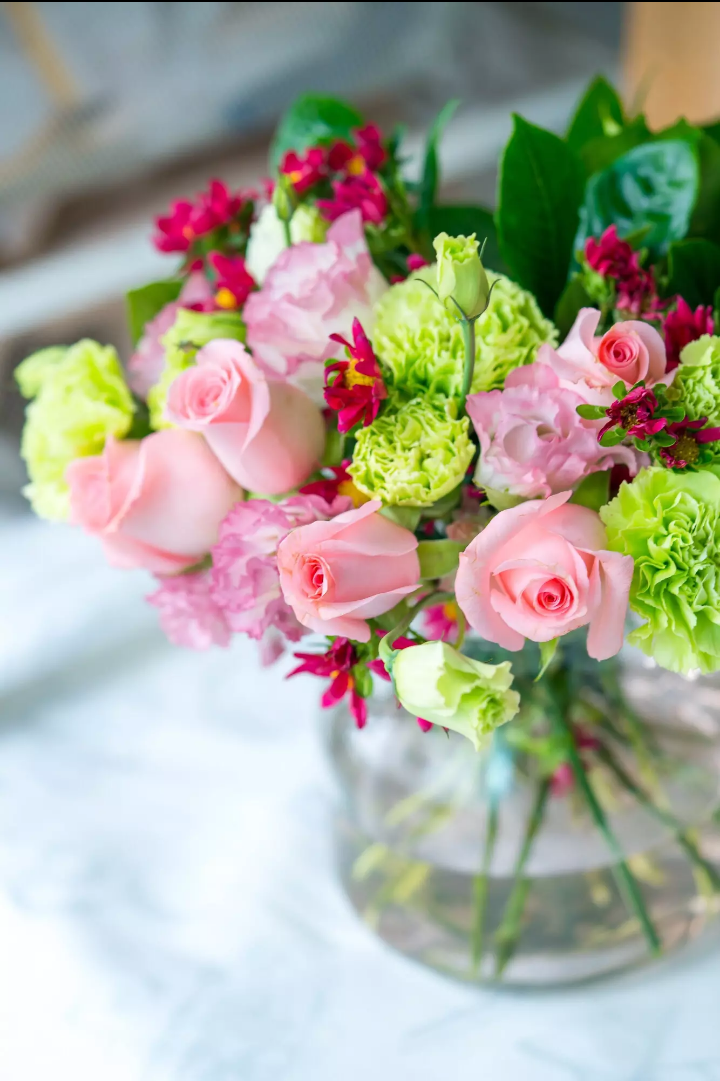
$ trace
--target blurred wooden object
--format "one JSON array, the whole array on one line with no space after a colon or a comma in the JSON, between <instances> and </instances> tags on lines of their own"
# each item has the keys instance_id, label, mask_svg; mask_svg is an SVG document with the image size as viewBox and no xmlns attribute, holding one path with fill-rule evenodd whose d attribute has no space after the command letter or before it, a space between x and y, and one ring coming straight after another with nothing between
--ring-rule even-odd
<instances>
[{"instance_id":1,"label":"blurred wooden object","mask_svg":"<svg viewBox=\"0 0 720 1081\"><path fill-rule=\"evenodd\" d=\"M630 106L645 112L652 128L666 126L682 116L693 122L705 122L720 117L720 3L635 2L627 4L624 65L626 100Z\"/></svg>"},{"instance_id":2,"label":"blurred wooden object","mask_svg":"<svg viewBox=\"0 0 720 1081\"><path fill-rule=\"evenodd\" d=\"M28 2L3 2L2 7L24 54L45 86L52 101L60 108L71 108L77 104L80 96L74 79L60 52L48 30L36 5Z\"/></svg>"}]
</instances>

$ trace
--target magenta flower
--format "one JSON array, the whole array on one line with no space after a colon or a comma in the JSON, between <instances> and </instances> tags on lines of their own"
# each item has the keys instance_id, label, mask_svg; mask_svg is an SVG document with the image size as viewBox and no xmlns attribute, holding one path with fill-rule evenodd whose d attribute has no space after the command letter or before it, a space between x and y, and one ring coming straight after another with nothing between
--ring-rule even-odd
<instances>
[{"instance_id":1,"label":"magenta flower","mask_svg":"<svg viewBox=\"0 0 720 1081\"><path fill-rule=\"evenodd\" d=\"M318 654L298 652L293 655L302 663L291 671L286 678L303 673L307 673L330 679L330 684L320 699L322 708L330 708L337 705L348 695L349 707L358 728L364 728L367 718L367 708L365 699L358 694L352 670L358 663L358 655L353 643L346 637L337 637L325 654Z\"/></svg>"},{"instance_id":2,"label":"magenta flower","mask_svg":"<svg viewBox=\"0 0 720 1081\"><path fill-rule=\"evenodd\" d=\"M232 633L224 612L212 596L210 588L210 574L206 571L158 579L161 584L157 590L146 598L149 603L159 609L161 627L172 644L197 650L206 650L215 645L227 647Z\"/></svg>"},{"instance_id":3,"label":"magenta flower","mask_svg":"<svg viewBox=\"0 0 720 1081\"><path fill-rule=\"evenodd\" d=\"M658 402L654 392L639 385L622 399L614 401L607 410L608 422L598 431L598 440L608 431L617 426L621 427L631 436L645 440L655 435L666 427L668 423L666 418L654 418L654 413L658 406Z\"/></svg>"},{"instance_id":4,"label":"magenta flower","mask_svg":"<svg viewBox=\"0 0 720 1081\"><path fill-rule=\"evenodd\" d=\"M364 502L365 498L354 485L353 479L348 472L348 468L351 463L351 459L347 458L338 466L324 467L323 473L329 475L305 485L299 489L300 494L313 495L319 496L328 503L332 504L337 497L348 497L357 504L357 496Z\"/></svg>"},{"instance_id":5,"label":"magenta flower","mask_svg":"<svg viewBox=\"0 0 720 1081\"><path fill-rule=\"evenodd\" d=\"M278 545L296 527L320 520L325 521L352 507L351 499L339 496L330 503L316 495L298 495L278 504L257 498L236 504L221 524L218 542L212 550L211 592L214 600L223 611L232 630L260 640L269 628L274 627L292 641L297 641L305 632L282 596L276 556Z\"/></svg>"},{"instance_id":6,"label":"magenta flower","mask_svg":"<svg viewBox=\"0 0 720 1081\"><path fill-rule=\"evenodd\" d=\"M327 175L327 157L325 148L317 146L309 148L303 156L298 155L295 151L288 151L285 155L280 166L280 173L288 178L294 189L298 194L302 194L322 181Z\"/></svg>"},{"instance_id":7,"label":"magenta flower","mask_svg":"<svg viewBox=\"0 0 720 1081\"><path fill-rule=\"evenodd\" d=\"M192 203L186 200L177 200L171 203L169 214L164 216L158 216L155 220L156 232L152 239L153 243L157 250L166 253L187 253L195 237L194 231L190 223L194 208Z\"/></svg>"},{"instance_id":8,"label":"magenta flower","mask_svg":"<svg viewBox=\"0 0 720 1081\"><path fill-rule=\"evenodd\" d=\"M585 257L589 266L604 278L614 281L617 293L616 308L637 315L656 307L658 302L653 274L640 265L638 253L634 251L628 242L618 237L616 225L609 226L599 239L591 237L587 239L585 247Z\"/></svg>"},{"instance_id":9,"label":"magenta flower","mask_svg":"<svg viewBox=\"0 0 720 1081\"><path fill-rule=\"evenodd\" d=\"M680 353L686 345L704 335L714 334L714 324L712 306L698 306L694 312L682 297L678 297L676 309L667 313L662 324L662 329L665 340L667 356L667 370L671 371L677 367L680 362Z\"/></svg>"},{"instance_id":10,"label":"magenta flower","mask_svg":"<svg viewBox=\"0 0 720 1081\"><path fill-rule=\"evenodd\" d=\"M677 441L672 446L660 448L660 456L667 466L681 469L696 463L700 456L700 446L713 442L720 441L720 427L705 428L708 418L704 417L692 421L686 416L683 421L673 423L667 426L668 434L674 436Z\"/></svg>"},{"instance_id":11,"label":"magenta flower","mask_svg":"<svg viewBox=\"0 0 720 1081\"><path fill-rule=\"evenodd\" d=\"M362 174L332 181L334 199L317 200L317 205L327 221L334 221L349 211L356 209L360 210L363 222L378 226L382 224L388 213L388 201L380 182L374 174L367 170Z\"/></svg>"},{"instance_id":12,"label":"magenta flower","mask_svg":"<svg viewBox=\"0 0 720 1081\"><path fill-rule=\"evenodd\" d=\"M216 229L229 225L238 217L247 204L248 198L243 192L232 193L223 182L217 179L211 179L207 192L200 193L192 215L191 224L195 237L205 236Z\"/></svg>"},{"instance_id":13,"label":"magenta flower","mask_svg":"<svg viewBox=\"0 0 720 1081\"><path fill-rule=\"evenodd\" d=\"M325 380L324 397L328 407L338 412L338 431L344 434L360 423L367 428L376 418L382 401L387 397L387 391L377 359L359 320L355 318L352 325L353 343L338 334L330 334L331 340L345 346L348 359L335 361L325 368Z\"/></svg>"},{"instance_id":14,"label":"magenta flower","mask_svg":"<svg viewBox=\"0 0 720 1081\"><path fill-rule=\"evenodd\" d=\"M450 643L456 640L458 635L458 621L459 611L457 605L452 601L444 604L432 606L425 610L423 630L425 635L428 639L444 641Z\"/></svg>"},{"instance_id":15,"label":"magenta flower","mask_svg":"<svg viewBox=\"0 0 720 1081\"><path fill-rule=\"evenodd\" d=\"M332 172L343 172L349 176L358 176L364 174L366 170L376 172L386 163L388 155L382 144L382 135L378 127L371 123L354 131L354 144L341 140L332 145L328 154L328 163Z\"/></svg>"},{"instance_id":16,"label":"magenta flower","mask_svg":"<svg viewBox=\"0 0 720 1081\"><path fill-rule=\"evenodd\" d=\"M411 253L407 258L407 266L409 271L413 272L429 265L428 261L421 255L417 253Z\"/></svg>"},{"instance_id":17,"label":"magenta flower","mask_svg":"<svg viewBox=\"0 0 720 1081\"><path fill-rule=\"evenodd\" d=\"M231 310L242 307L256 285L255 280L246 268L245 259L241 256L227 256L215 251L208 255L208 262L217 275L214 298L216 305L222 309Z\"/></svg>"}]
</instances>

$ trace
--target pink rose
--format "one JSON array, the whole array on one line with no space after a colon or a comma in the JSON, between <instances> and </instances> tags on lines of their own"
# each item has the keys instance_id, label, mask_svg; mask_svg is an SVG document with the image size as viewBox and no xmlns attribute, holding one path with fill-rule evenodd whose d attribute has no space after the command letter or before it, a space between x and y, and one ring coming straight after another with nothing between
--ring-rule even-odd
<instances>
[{"instance_id":1,"label":"pink rose","mask_svg":"<svg viewBox=\"0 0 720 1081\"><path fill-rule=\"evenodd\" d=\"M179 375L169 387L166 414L175 425L203 434L209 446L233 478L245 488L273 495L288 491L300 485L319 463L325 445L325 428L321 413L306 394L289 384L268 381L243 345L237 341L218 339L205 346L198 352L195 365Z\"/></svg>"},{"instance_id":2,"label":"pink rose","mask_svg":"<svg viewBox=\"0 0 720 1081\"><path fill-rule=\"evenodd\" d=\"M140 441L109 439L102 455L76 459L67 469L66 477L70 487L70 520L100 538L110 564L124 568L141 567L161 575L176 573L196 563L206 555L216 540L220 524L234 503L242 498L242 491L227 474L201 437L178 429L169 429L155 433Z\"/></svg>"},{"instance_id":3,"label":"pink rose","mask_svg":"<svg viewBox=\"0 0 720 1081\"><path fill-rule=\"evenodd\" d=\"M504 389L474 394L467 399L467 411L478 435L481 453L474 479L476 484L488 493L491 503L500 506L526 499L547 496L574 487L590 473L611 467L619 459L636 473L636 454L631 448L619 447L609 451L599 446L595 424L583 420L576 411L585 400L573 390L561 387L561 381L551 368L543 364L534 364L513 370L506 379Z\"/></svg>"},{"instance_id":4,"label":"pink rose","mask_svg":"<svg viewBox=\"0 0 720 1081\"><path fill-rule=\"evenodd\" d=\"M606 533L598 515L585 507L568 504L569 491L541 501L527 502L498 514L461 554L456 579L456 598L470 625L484 638L514 652L523 648L525 638L544 643L588 624L588 655L600 661L615 655L622 646L626 613L633 570L633 558L606 550Z\"/></svg>"},{"instance_id":5,"label":"pink rose","mask_svg":"<svg viewBox=\"0 0 720 1081\"><path fill-rule=\"evenodd\" d=\"M552 368L564 385L573 387L589 403L610 405L613 399L611 388L620 378L630 387L642 379L649 388L661 380L666 381L666 353L661 334L646 322L632 320L618 322L602 337L596 339L595 334L600 318L600 311L590 308L580 310L566 339L558 349L544 343L538 351L536 361Z\"/></svg>"},{"instance_id":6,"label":"pink rose","mask_svg":"<svg viewBox=\"0 0 720 1081\"><path fill-rule=\"evenodd\" d=\"M278 564L282 592L301 624L319 633L343 636L366 643L370 638L370 628L366 620L387 612L419 586L420 571L416 538L410 531L395 524L379 514L380 501L371 501L328 522L318 522L295 529L278 546Z\"/></svg>"},{"instance_id":7,"label":"pink rose","mask_svg":"<svg viewBox=\"0 0 720 1081\"><path fill-rule=\"evenodd\" d=\"M341 357L343 346L329 338L333 333L349 337L355 317L369 330L372 306L387 288L384 278L374 266L366 243L360 211L355 210L341 216L329 229L325 243L303 242L284 249L269 271L261 289L249 296L243 314L247 327L247 342L256 360L270 373L282 379L290 377L308 381L308 386L322 398L323 365L326 359Z\"/></svg>"},{"instance_id":8,"label":"pink rose","mask_svg":"<svg viewBox=\"0 0 720 1081\"><path fill-rule=\"evenodd\" d=\"M138 396L145 398L149 390L159 379L164 367L165 359L165 351L161 340L174 324L178 312L181 308L201 306L207 303L212 298L212 291L209 283L202 273L196 272L190 275L183 287L177 301L165 305L155 317L146 324L145 329L127 365L128 381L132 389Z\"/></svg>"}]
</instances>

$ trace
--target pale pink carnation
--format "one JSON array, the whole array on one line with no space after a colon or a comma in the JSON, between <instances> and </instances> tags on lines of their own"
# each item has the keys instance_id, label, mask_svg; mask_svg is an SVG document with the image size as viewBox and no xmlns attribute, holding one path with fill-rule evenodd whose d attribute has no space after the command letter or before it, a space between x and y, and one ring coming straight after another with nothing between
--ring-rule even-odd
<instances>
[{"instance_id":1,"label":"pale pink carnation","mask_svg":"<svg viewBox=\"0 0 720 1081\"><path fill-rule=\"evenodd\" d=\"M349 337L355 317L368 329L373 305L387 288L386 282L374 265L367 246L360 210L354 210L337 219L329 229L325 243L302 242L285 249L270 269L260 290L249 295L243 314L247 327L247 342L256 361L276 378L289 378L322 397L323 367L326 360L343 356L343 345L330 339L331 333Z\"/></svg>"},{"instance_id":2,"label":"pale pink carnation","mask_svg":"<svg viewBox=\"0 0 720 1081\"><path fill-rule=\"evenodd\" d=\"M220 527L219 541L212 551L211 589L214 600L223 610L231 629L260 640L272 626L292 641L297 641L305 632L282 595L276 555L279 544L294 528L318 521L326 521L351 508L353 502L347 497L336 497L331 504L317 495L297 495L277 504L261 499L253 499L235 506Z\"/></svg>"},{"instance_id":3,"label":"pale pink carnation","mask_svg":"<svg viewBox=\"0 0 720 1081\"><path fill-rule=\"evenodd\" d=\"M183 308L203 306L212 299L211 286L202 273L196 272L189 276L182 289L177 300L165 305L152 320L147 323L144 332L127 364L128 382L132 389L138 396L145 398L151 387L158 382L164 368L165 354L162 339L174 324L179 310Z\"/></svg>"},{"instance_id":4,"label":"pale pink carnation","mask_svg":"<svg viewBox=\"0 0 720 1081\"><path fill-rule=\"evenodd\" d=\"M206 651L213 645L227 647L231 637L231 630L223 611L213 598L210 591L210 574L206 571L160 579L161 584L157 590L146 598L149 603L159 609L161 627L173 645Z\"/></svg>"},{"instance_id":5,"label":"pale pink carnation","mask_svg":"<svg viewBox=\"0 0 720 1081\"><path fill-rule=\"evenodd\" d=\"M576 410L585 400L572 390L561 386L561 380L547 365L535 364L513 370L507 378L504 389L478 393L467 398L467 411L478 435L481 451L474 479L476 484L487 492L491 502L502 508L524 499L545 498L555 493L575 488L588 474L605 469L620 461L636 473L635 451L621 446L610 451L599 446L595 425L582 419Z\"/></svg>"}]
</instances>

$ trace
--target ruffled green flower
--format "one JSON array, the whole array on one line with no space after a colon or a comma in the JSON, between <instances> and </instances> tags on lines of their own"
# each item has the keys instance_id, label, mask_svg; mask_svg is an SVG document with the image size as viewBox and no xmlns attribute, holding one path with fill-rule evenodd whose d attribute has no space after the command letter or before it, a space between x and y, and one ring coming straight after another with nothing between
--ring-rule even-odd
<instances>
[{"instance_id":1,"label":"ruffled green flower","mask_svg":"<svg viewBox=\"0 0 720 1081\"><path fill-rule=\"evenodd\" d=\"M720 425L720 337L705 335L685 346L681 353L681 363L676 372L675 379L668 389L668 398L681 404L690 418L694 420L707 416L710 426Z\"/></svg>"},{"instance_id":2,"label":"ruffled green flower","mask_svg":"<svg viewBox=\"0 0 720 1081\"><path fill-rule=\"evenodd\" d=\"M460 393L464 363L464 348L462 326L444 307L425 282L437 289L436 268L430 267L417 272L405 281L390 287L376 305L372 341L389 386L411 397L426 391L452 396ZM488 308L476 324L476 363L472 387L473 392L502 388L506 377L513 369L532 362L541 343L557 344L558 332L554 325L543 317L533 296L506 277L487 271L489 284L495 283Z\"/></svg>"},{"instance_id":3,"label":"ruffled green flower","mask_svg":"<svg viewBox=\"0 0 720 1081\"><path fill-rule=\"evenodd\" d=\"M164 415L167 396L170 385L180 373L193 365L199 349L213 340L222 338L244 341L245 327L239 314L231 311L221 311L208 313L195 311L191 309L180 309L173 325L163 337L162 344L165 350L165 362L163 371L158 382L149 390L147 398L151 426L156 430L173 427Z\"/></svg>"},{"instance_id":4,"label":"ruffled green flower","mask_svg":"<svg viewBox=\"0 0 720 1081\"><path fill-rule=\"evenodd\" d=\"M16 370L17 381L23 395L34 399L27 408L20 452L27 465L30 481L23 491L38 515L51 520L66 520L69 510L69 492L65 477L66 467L76 458L101 453L109 436L121 438L130 430L136 406L125 381L115 349L85 338L71 347L55 347L43 350L27 358Z\"/></svg>"},{"instance_id":5,"label":"ruffled green flower","mask_svg":"<svg viewBox=\"0 0 720 1081\"><path fill-rule=\"evenodd\" d=\"M520 704L520 695L512 689L513 676L510 662L493 665L470 659L443 641L433 641L401 650L395 655L392 672L396 693L403 707L411 714L458 732L470 740L479 751L490 734L517 714Z\"/></svg>"},{"instance_id":6,"label":"ruffled green flower","mask_svg":"<svg viewBox=\"0 0 720 1081\"><path fill-rule=\"evenodd\" d=\"M698 669L706 673L720 669L720 479L713 468L692 472L677 472L660 467L643 469L631 483L623 483L617 497L599 511L607 530L609 548L633 557L635 565L630 597L631 606L646 622L630 634L628 639L669 670L686 673Z\"/></svg>"},{"instance_id":7,"label":"ruffled green flower","mask_svg":"<svg viewBox=\"0 0 720 1081\"><path fill-rule=\"evenodd\" d=\"M350 473L358 489L371 498L379 498L387 505L410 506L429 506L459 486L475 453L469 435L468 417L457 419L457 404L441 395L425 395L404 403L399 400L390 403L381 416L358 433Z\"/></svg>"}]
</instances>

